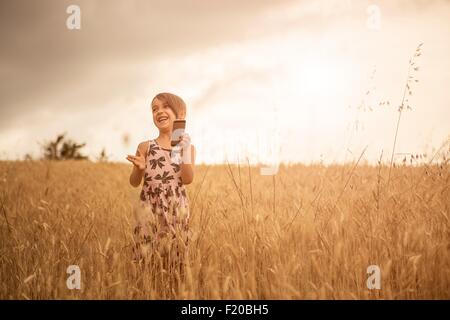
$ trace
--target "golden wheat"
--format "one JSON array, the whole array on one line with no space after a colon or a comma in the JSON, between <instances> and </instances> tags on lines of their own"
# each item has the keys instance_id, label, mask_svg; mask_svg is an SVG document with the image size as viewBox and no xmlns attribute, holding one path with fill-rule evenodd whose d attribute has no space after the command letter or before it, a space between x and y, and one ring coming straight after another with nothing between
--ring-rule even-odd
<instances>
[{"instance_id":1,"label":"golden wheat","mask_svg":"<svg viewBox=\"0 0 450 320\"><path fill-rule=\"evenodd\" d=\"M127 184L131 166L122 164L67 161L0 162L0 299L310 299L425 299L450 299L450 272L449 165L405 166L392 168L389 189L385 188L389 171L389 166L338 166L304 165L281 166L276 177L260 176L258 167L244 168L240 166L198 166L194 183L188 186L192 217L190 226L193 233L184 272L179 272L176 259L168 263L161 250L153 250L150 264L137 263L132 260L134 210L140 192ZM69 290L66 285L68 265L79 265L81 272L81 290ZM366 285L368 265L378 265L381 270L381 290L369 290Z\"/></svg>"}]
</instances>

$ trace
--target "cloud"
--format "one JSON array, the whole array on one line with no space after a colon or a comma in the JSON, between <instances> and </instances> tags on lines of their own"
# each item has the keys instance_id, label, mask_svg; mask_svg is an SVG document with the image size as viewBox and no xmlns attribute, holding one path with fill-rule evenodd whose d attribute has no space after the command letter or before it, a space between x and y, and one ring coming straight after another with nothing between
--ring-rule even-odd
<instances>
[{"instance_id":1,"label":"cloud","mask_svg":"<svg viewBox=\"0 0 450 320\"><path fill-rule=\"evenodd\" d=\"M448 94L442 88L448 79L448 19L450 3L439 1L377 1L382 13L382 31L370 33L366 27L368 1L259 1L115 1L77 1L82 10L82 30L70 31L65 28L66 7L74 1L0 1L0 117L1 147L9 152L19 145L24 148L38 140L49 139L66 129L75 140L86 141L91 152L97 153L104 145L120 159L127 150L119 144L124 131L131 133L130 147L149 136L150 118L145 106L154 94L160 91L174 91L187 101L194 117L189 119L192 128L205 126L204 130L213 132L226 128L238 129L250 123L262 126L271 122L269 112L260 119L251 118L265 107L270 108L275 98L281 98L282 113L286 116L283 124L304 138L299 142L286 141L293 158L300 156L311 158L311 144L316 148L318 153L337 144L342 137L340 130L345 120L339 110L347 98L355 100L361 96L363 83L376 62L380 76L380 94L395 98L403 80L407 60L418 41L426 40L424 59L424 77L416 100L422 105L433 99L432 109L418 108L411 116L426 119L424 127L433 125L438 117L442 123L438 137L449 128L446 122ZM323 92L321 85L349 95L335 97ZM375 129L388 136L385 140L390 144L390 131ZM352 89L338 90L341 85L350 85ZM408 129L407 116L401 128ZM385 141L380 136L375 142Z\"/></svg>"},{"instance_id":2,"label":"cloud","mask_svg":"<svg viewBox=\"0 0 450 320\"><path fill-rule=\"evenodd\" d=\"M103 106L113 99L142 85L142 73L139 67L166 57L181 57L190 53L245 37L245 30L252 28L259 11L278 5L276 0L226 1L119 1L76 1L81 9L81 30L71 31L66 28L65 20L68 16L65 10L74 1L17 1L7 0L0 3L0 36L2 43L0 54L0 104L1 108L0 127L8 126L24 113L43 108L63 110L97 107Z\"/></svg>"}]
</instances>

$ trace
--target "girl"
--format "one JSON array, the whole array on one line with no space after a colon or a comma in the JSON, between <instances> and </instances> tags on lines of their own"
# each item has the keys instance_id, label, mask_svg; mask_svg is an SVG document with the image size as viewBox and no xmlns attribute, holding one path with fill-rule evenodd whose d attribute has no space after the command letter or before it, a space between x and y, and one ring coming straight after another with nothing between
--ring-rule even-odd
<instances>
[{"instance_id":1,"label":"girl","mask_svg":"<svg viewBox=\"0 0 450 320\"><path fill-rule=\"evenodd\" d=\"M151 105L153 121L159 132L159 136L155 139L141 142L138 146L135 156L129 154L126 159L134 164L129 180L132 187L138 187L144 177L144 181L140 196L140 208L145 210L138 210L141 214L137 219L134 231L136 246L135 255L138 260L143 257L143 246L148 249L148 243L153 250L162 240L175 239L181 234L184 243L181 247L186 248L188 240L189 208L189 201L184 185L192 183L194 176L195 154L195 148L190 142L190 136L186 133L182 134L180 143L175 147L171 149L171 142L173 123L175 119L185 119L186 113L186 105L180 97L170 93L160 93L153 98Z\"/></svg>"}]
</instances>

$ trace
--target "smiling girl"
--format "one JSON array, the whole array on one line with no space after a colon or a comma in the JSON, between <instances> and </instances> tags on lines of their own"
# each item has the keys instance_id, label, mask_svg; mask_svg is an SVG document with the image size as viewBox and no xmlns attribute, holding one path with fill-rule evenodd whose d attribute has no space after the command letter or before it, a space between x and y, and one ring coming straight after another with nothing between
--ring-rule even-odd
<instances>
[{"instance_id":1,"label":"smiling girl","mask_svg":"<svg viewBox=\"0 0 450 320\"><path fill-rule=\"evenodd\" d=\"M195 155L195 149L191 142L190 137L186 132L180 136L181 140L175 147L171 148L173 125L175 119L186 119L186 105L180 97L170 93L160 93L153 98L151 105L153 122L159 131L158 137L139 144L135 155L128 155L126 159L134 164L129 180L132 187L139 187L143 178L144 183L140 195L141 208L146 208L144 215L137 218L134 232L138 259L142 257L141 245L150 244L153 248L165 237L170 234L174 240L178 231L182 232L185 245L187 245L189 228L189 201L186 190L184 185L192 183L194 177Z\"/></svg>"}]
</instances>

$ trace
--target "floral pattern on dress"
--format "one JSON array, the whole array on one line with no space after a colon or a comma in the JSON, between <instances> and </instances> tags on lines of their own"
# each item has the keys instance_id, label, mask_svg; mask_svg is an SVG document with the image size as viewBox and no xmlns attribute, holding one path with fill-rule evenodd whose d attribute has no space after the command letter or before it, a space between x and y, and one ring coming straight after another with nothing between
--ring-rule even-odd
<instances>
[{"instance_id":1,"label":"floral pattern on dress","mask_svg":"<svg viewBox=\"0 0 450 320\"><path fill-rule=\"evenodd\" d=\"M141 244L154 243L163 237L172 230L178 229L186 233L186 244L189 237L189 201L185 187L182 182L181 177L181 169L180 164L171 161L171 150L163 148L153 139L149 141L149 145L146 154L146 162L143 179L144 181L140 195L140 207L149 209L145 215L137 219L134 231L136 246L138 249ZM159 225L160 230L156 230L154 222L156 217L157 221L162 221Z\"/></svg>"}]
</instances>

